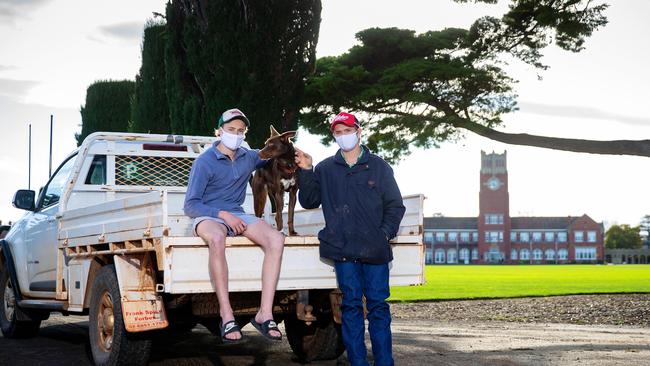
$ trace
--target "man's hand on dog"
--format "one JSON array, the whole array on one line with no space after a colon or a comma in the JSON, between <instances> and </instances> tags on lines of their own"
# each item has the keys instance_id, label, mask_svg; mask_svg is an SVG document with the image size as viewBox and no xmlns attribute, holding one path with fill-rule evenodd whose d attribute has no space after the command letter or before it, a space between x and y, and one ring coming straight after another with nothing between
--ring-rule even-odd
<instances>
[{"instance_id":1,"label":"man's hand on dog","mask_svg":"<svg viewBox=\"0 0 650 366\"><path fill-rule=\"evenodd\" d=\"M236 235L241 235L245 231L247 227L244 221L238 217L226 211L219 211L219 217L234 231Z\"/></svg>"},{"instance_id":2,"label":"man's hand on dog","mask_svg":"<svg viewBox=\"0 0 650 366\"><path fill-rule=\"evenodd\" d=\"M310 170L312 169L312 159L311 155L308 154L297 148L295 148L295 157L296 155L295 161L296 163L301 169Z\"/></svg>"}]
</instances>

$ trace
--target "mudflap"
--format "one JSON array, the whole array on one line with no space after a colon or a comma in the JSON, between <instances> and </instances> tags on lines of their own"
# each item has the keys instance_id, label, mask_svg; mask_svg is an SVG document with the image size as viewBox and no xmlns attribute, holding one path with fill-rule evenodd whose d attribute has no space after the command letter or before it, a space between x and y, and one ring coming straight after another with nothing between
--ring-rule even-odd
<instances>
[{"instance_id":1,"label":"mudflap","mask_svg":"<svg viewBox=\"0 0 650 366\"><path fill-rule=\"evenodd\" d=\"M169 325L162 297L156 293L156 286L155 273L149 253L120 255L113 256L120 292L123 318L127 332L139 332L165 328Z\"/></svg>"}]
</instances>

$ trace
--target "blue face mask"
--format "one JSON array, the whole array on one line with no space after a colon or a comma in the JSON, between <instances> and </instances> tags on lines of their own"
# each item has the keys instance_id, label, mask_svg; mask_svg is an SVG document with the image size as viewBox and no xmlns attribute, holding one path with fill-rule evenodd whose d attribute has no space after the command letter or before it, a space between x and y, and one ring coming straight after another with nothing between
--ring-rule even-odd
<instances>
[{"instance_id":1,"label":"blue face mask","mask_svg":"<svg viewBox=\"0 0 650 366\"><path fill-rule=\"evenodd\" d=\"M344 151L350 151L354 149L358 142L358 139L357 132L355 132L350 134L344 135L340 135L335 137L336 141L340 148Z\"/></svg>"},{"instance_id":2,"label":"blue face mask","mask_svg":"<svg viewBox=\"0 0 650 366\"><path fill-rule=\"evenodd\" d=\"M237 150L241 145L243 141L245 136L242 134L241 135L237 134L232 134L227 132L222 129L221 130L220 138L221 136L221 143L223 143L225 147L226 147L231 150Z\"/></svg>"}]
</instances>

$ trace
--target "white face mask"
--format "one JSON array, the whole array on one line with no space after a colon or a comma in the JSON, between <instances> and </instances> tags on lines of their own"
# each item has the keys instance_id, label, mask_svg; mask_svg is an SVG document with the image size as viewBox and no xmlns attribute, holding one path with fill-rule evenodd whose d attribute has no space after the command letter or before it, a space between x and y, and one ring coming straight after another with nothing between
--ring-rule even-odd
<instances>
[{"instance_id":1,"label":"white face mask","mask_svg":"<svg viewBox=\"0 0 650 366\"><path fill-rule=\"evenodd\" d=\"M221 133L220 135L221 139L221 143L223 143L225 147L226 147L231 150L237 150L241 145L244 139L244 135L234 134L229 133L221 129Z\"/></svg>"},{"instance_id":2,"label":"white face mask","mask_svg":"<svg viewBox=\"0 0 650 366\"><path fill-rule=\"evenodd\" d=\"M353 133L345 135L340 135L335 137L336 141L340 148L344 151L350 151L354 149L358 142L358 137L356 132Z\"/></svg>"}]
</instances>

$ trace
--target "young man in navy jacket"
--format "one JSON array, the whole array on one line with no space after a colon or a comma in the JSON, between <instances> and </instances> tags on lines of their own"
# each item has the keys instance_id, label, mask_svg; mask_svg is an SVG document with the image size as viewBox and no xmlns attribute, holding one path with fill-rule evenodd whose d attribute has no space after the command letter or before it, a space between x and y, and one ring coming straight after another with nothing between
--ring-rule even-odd
<instances>
[{"instance_id":1,"label":"young man in navy jacket","mask_svg":"<svg viewBox=\"0 0 650 366\"><path fill-rule=\"evenodd\" d=\"M340 148L335 155L325 159L312 169L312 156L296 148L296 161L299 166L299 201L303 208L315 208L322 205L326 226L318 233L321 257L333 260L339 287L343 294L342 311L342 331L349 361L354 365L368 365L364 336L365 330L362 296L366 297L367 315L375 365L393 365L390 309L386 301L389 296L389 263L393 258L389 240L396 236L405 210L400 192L390 166L378 156L371 153L368 148L360 144L361 127L357 117L342 111L331 122L330 128Z\"/></svg>"}]
</instances>

